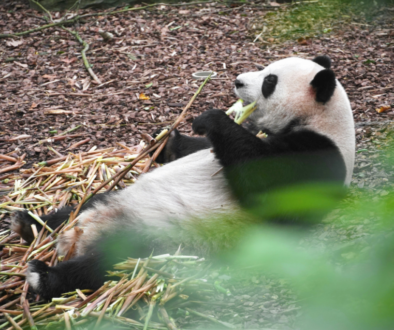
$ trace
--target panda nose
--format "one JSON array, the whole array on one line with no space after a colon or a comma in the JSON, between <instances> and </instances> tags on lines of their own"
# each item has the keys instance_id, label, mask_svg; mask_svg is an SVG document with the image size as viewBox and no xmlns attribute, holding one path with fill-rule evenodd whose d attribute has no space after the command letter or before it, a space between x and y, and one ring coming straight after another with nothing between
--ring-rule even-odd
<instances>
[{"instance_id":1,"label":"panda nose","mask_svg":"<svg viewBox=\"0 0 394 330\"><path fill-rule=\"evenodd\" d=\"M236 89L240 88L244 86L244 83L238 79L236 79L234 83L236 88L238 88Z\"/></svg>"}]
</instances>

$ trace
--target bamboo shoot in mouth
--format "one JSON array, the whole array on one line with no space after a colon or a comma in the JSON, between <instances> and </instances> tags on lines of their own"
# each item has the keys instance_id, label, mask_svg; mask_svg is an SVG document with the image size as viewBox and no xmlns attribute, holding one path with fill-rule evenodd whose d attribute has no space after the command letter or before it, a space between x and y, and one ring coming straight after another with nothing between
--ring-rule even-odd
<instances>
[{"instance_id":1,"label":"bamboo shoot in mouth","mask_svg":"<svg viewBox=\"0 0 394 330\"><path fill-rule=\"evenodd\" d=\"M228 111L226 111L226 114L229 115L234 112L235 112L235 117L234 121L238 124L242 124L256 109L256 102L252 102L252 103L245 106L243 106L243 101L244 100L240 99L232 105Z\"/></svg>"}]
</instances>

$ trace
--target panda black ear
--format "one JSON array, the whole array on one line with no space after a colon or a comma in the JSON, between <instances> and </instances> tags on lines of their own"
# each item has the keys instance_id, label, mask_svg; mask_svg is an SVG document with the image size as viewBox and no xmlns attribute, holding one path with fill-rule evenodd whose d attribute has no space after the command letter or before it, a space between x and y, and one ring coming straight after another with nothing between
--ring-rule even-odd
<instances>
[{"instance_id":1,"label":"panda black ear","mask_svg":"<svg viewBox=\"0 0 394 330\"><path fill-rule=\"evenodd\" d=\"M316 101L319 102L325 103L329 101L333 94L336 86L336 81L334 72L330 69L327 69L320 71L315 75L314 79L310 83L314 89L316 93Z\"/></svg>"},{"instance_id":2,"label":"panda black ear","mask_svg":"<svg viewBox=\"0 0 394 330\"><path fill-rule=\"evenodd\" d=\"M322 66L327 69L330 69L331 67L331 60L328 56L324 55L322 56L318 56L312 60L314 62Z\"/></svg>"}]
</instances>

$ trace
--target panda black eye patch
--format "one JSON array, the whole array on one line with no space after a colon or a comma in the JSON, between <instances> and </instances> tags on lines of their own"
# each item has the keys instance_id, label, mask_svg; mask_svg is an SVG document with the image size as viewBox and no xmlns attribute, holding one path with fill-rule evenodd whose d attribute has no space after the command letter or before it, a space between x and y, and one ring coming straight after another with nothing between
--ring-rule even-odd
<instances>
[{"instance_id":1,"label":"panda black eye patch","mask_svg":"<svg viewBox=\"0 0 394 330\"><path fill-rule=\"evenodd\" d=\"M264 78L264 81L262 87L262 93L265 98L268 98L274 91L277 84L278 79L279 78L275 75L270 74Z\"/></svg>"}]
</instances>

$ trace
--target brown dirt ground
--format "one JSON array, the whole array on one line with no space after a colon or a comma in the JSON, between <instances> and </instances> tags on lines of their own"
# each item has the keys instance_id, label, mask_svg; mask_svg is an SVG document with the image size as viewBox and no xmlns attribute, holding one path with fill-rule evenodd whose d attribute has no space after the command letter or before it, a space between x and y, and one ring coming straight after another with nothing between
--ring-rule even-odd
<instances>
[{"instance_id":1,"label":"brown dirt ground","mask_svg":"<svg viewBox=\"0 0 394 330\"><path fill-rule=\"evenodd\" d=\"M91 18L72 26L90 46L87 57L102 84L95 84L83 66L80 54L81 46L71 34L59 28L52 28L14 39L0 39L0 154L21 155L26 153L26 168L36 162L57 157L46 146L51 146L60 153L67 154L67 148L76 142L91 138L88 142L72 151L85 151L95 146L102 148L120 142L130 146L138 143L142 133L150 133L174 121L197 89L198 84L190 75L197 70L215 70L219 77L208 83L191 108L185 122L181 124L180 131L189 134L191 130L191 121L203 111L210 108L226 109L236 100L232 92L233 81L239 73L254 70L256 63L264 65L281 58L295 55L308 58L321 54L328 54L333 61L333 69L349 94L356 122L357 138L360 148L373 145L374 135L381 135L380 124L387 125L394 116L394 28L393 11L383 9L373 22L359 21L344 25L330 34L311 39L304 44L294 39L280 45L252 42L259 31L251 35L252 26L266 11L258 2L232 8L221 4L211 4L173 7L165 6L113 15ZM242 328L292 329L297 310L294 294L280 283L261 275L254 275L241 287L232 287L231 280L228 285L234 295L229 298L223 295L208 312L216 317ZM9 1L0 8L0 33L14 33L44 24L42 14L28 8L25 1ZM376 185L376 181L365 179L365 175L376 173L381 170L367 161L368 154L362 153L357 156L355 185ZM55 142L37 143L79 125L83 125L69 138ZM179 324L184 327L188 325L207 327L210 322L189 316L179 318ZM98 27L115 35L112 41L104 42L98 31ZM72 110L71 114L48 114L48 110ZM388 109L381 114L375 110L385 105ZM140 100L139 93L144 93L150 100ZM86 9L80 13L92 13L94 9ZM0 162L0 169L11 164ZM1 173L0 180L4 180L8 173ZM62 16L54 13L54 19ZM375 175L382 181L385 177Z\"/></svg>"}]
</instances>

